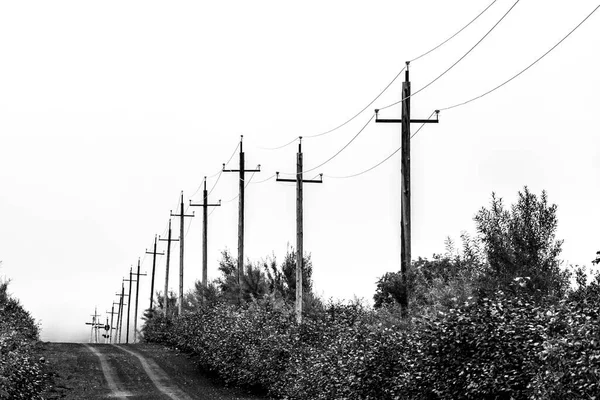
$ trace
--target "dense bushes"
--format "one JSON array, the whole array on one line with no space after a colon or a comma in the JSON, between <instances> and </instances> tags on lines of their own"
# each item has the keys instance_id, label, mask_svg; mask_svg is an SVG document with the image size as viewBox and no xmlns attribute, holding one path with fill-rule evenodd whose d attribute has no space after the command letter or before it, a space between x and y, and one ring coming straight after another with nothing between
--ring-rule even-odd
<instances>
[{"instance_id":1,"label":"dense bushes","mask_svg":"<svg viewBox=\"0 0 600 400\"><path fill-rule=\"evenodd\" d=\"M569 399L588 398L600 392L600 332L599 305L600 286L598 280L589 285L582 287L560 302L541 302L525 292L507 294L499 292L493 297L459 303L445 313L412 320L410 324L398 322L387 307L375 311L358 304L329 304L305 319L301 325L297 325L290 310L271 298L240 306L223 303L169 319L159 315L148 321L145 331L145 340L168 344L197 355L204 369L217 373L227 383L256 388L278 398L299 399Z\"/></svg>"},{"instance_id":2,"label":"dense bushes","mask_svg":"<svg viewBox=\"0 0 600 400\"><path fill-rule=\"evenodd\" d=\"M7 293L7 283L3 281L0 285L0 399L37 399L44 385L43 373L33 351L33 345L38 338L38 328L33 319L22 307L17 300L10 297Z\"/></svg>"},{"instance_id":3,"label":"dense bushes","mask_svg":"<svg viewBox=\"0 0 600 400\"><path fill-rule=\"evenodd\" d=\"M237 287L230 256L221 264L223 276L211 290L197 290L189 312L182 316L156 317L147 321L144 331L146 340L170 344L198 355L204 368L216 373L227 382L260 389L280 399L594 399L600 391L600 275L588 286L583 269L575 270L576 291L570 288L571 274L560 266L561 241L555 238L557 223L555 205L549 205L545 192L538 198L526 188L509 210L494 195L489 209L482 208L476 216L478 237L462 236L462 251L457 251L449 240L446 254L413 261L406 277L394 272L385 274L377 283L374 309L364 307L359 303L325 305L306 290L304 322L298 326L291 312L293 258L289 256L279 269L275 262L247 269L241 286ZM410 297L408 318L401 318L398 302L405 292Z\"/></svg>"}]
</instances>

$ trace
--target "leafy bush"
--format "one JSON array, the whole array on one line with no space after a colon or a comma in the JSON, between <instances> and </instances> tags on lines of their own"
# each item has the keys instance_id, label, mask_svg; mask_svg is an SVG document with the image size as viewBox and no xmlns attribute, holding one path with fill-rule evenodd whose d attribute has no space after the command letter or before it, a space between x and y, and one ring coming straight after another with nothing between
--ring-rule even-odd
<instances>
[{"instance_id":1,"label":"leafy bush","mask_svg":"<svg viewBox=\"0 0 600 400\"><path fill-rule=\"evenodd\" d=\"M38 340L39 330L33 319L28 312L24 310L17 300L7 294L7 282L0 282L0 399L37 399L45 384L44 375L33 351L33 344Z\"/></svg>"},{"instance_id":2,"label":"leafy bush","mask_svg":"<svg viewBox=\"0 0 600 400\"><path fill-rule=\"evenodd\" d=\"M256 389L282 399L568 399L589 398L600 391L600 287L598 280L573 292L569 297L559 302L540 301L527 293L525 279L517 279L514 286L525 288L510 293L498 292L492 297L458 303L446 312L415 318L410 322L398 319L393 305L374 310L356 302L345 304L331 302L306 317L301 325L296 324L291 308L271 297L239 307L225 302L174 318L158 315L147 322L145 337L148 341L165 343L197 355L204 369L218 374L225 382Z\"/></svg>"}]
</instances>

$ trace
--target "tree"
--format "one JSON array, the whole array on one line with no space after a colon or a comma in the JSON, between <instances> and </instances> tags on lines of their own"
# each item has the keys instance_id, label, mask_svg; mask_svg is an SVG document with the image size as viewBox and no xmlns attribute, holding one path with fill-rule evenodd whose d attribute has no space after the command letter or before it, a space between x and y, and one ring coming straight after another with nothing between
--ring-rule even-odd
<instances>
[{"instance_id":1,"label":"tree","mask_svg":"<svg viewBox=\"0 0 600 400\"><path fill-rule=\"evenodd\" d=\"M184 298L183 307L185 311L193 311L197 310L203 306L212 306L218 303L222 297L218 287L215 281L208 282L207 286L205 288L201 281L198 280L194 282L194 288L185 293Z\"/></svg>"},{"instance_id":2,"label":"tree","mask_svg":"<svg viewBox=\"0 0 600 400\"><path fill-rule=\"evenodd\" d=\"M287 288L287 296L286 300L294 302L296 298L296 253L293 247L288 250L288 251L281 266L281 270L284 281ZM310 255L303 257L302 286L302 291L304 294L308 293L312 293L312 263Z\"/></svg>"},{"instance_id":3,"label":"tree","mask_svg":"<svg viewBox=\"0 0 600 400\"><path fill-rule=\"evenodd\" d=\"M562 296L568 288L568 274L560 270L560 256L562 241L554 238L558 222L556 215L557 206L548 204L547 194L544 190L539 198L525 186L523 192L519 191L517 202L508 209L504 208L503 200L492 193L492 200L489 208L483 207L474 218L487 265L480 281L480 289L483 294L500 289L509 291L514 280L519 277L528 278L526 282L528 293L540 296Z\"/></svg>"},{"instance_id":4,"label":"tree","mask_svg":"<svg viewBox=\"0 0 600 400\"><path fill-rule=\"evenodd\" d=\"M376 284L376 291L374 297L374 307L379 308L385 305L393 304L394 302L399 304L402 297L403 288L400 272L388 272L379 278Z\"/></svg>"}]
</instances>

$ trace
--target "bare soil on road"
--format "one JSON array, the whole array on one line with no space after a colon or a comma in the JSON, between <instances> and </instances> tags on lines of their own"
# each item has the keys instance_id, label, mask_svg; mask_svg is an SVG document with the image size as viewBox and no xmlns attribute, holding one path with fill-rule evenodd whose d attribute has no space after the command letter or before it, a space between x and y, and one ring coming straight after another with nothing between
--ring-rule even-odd
<instances>
[{"instance_id":1,"label":"bare soil on road","mask_svg":"<svg viewBox=\"0 0 600 400\"><path fill-rule=\"evenodd\" d=\"M46 359L47 372L50 377L50 384L43 396L46 399L82 400L87 399L105 399L160 400L164 399L177 400L204 399L227 400L261 400L267 398L248 394L239 389L223 387L218 381L209 378L197 367L192 358L160 345L148 344L122 345L62 343L44 342L38 345L40 356Z\"/></svg>"}]
</instances>

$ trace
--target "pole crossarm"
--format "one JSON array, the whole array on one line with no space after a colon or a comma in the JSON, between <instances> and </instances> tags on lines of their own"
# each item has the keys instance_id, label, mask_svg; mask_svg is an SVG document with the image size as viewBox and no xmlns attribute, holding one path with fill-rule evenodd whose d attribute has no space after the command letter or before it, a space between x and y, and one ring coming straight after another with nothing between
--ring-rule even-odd
<instances>
[{"instance_id":1,"label":"pole crossarm","mask_svg":"<svg viewBox=\"0 0 600 400\"><path fill-rule=\"evenodd\" d=\"M261 165L259 163L257 166L257 169L245 169L242 171L247 172L261 172L261 168L260 170ZM223 167L222 172L239 172L242 170L238 169L225 169L225 163L223 163Z\"/></svg>"},{"instance_id":2,"label":"pole crossarm","mask_svg":"<svg viewBox=\"0 0 600 400\"><path fill-rule=\"evenodd\" d=\"M173 217L195 217L194 213L190 214L182 214L184 215L178 214L173 214L171 211L170 216Z\"/></svg>"},{"instance_id":3,"label":"pole crossarm","mask_svg":"<svg viewBox=\"0 0 600 400\"><path fill-rule=\"evenodd\" d=\"M213 204L196 203L192 203L190 199L190 204L188 205L193 206L210 207L221 206L221 200L219 200L219 203ZM162 239L165 240L166 242L166 239ZM163 253L162 255L164 255Z\"/></svg>"},{"instance_id":4,"label":"pole crossarm","mask_svg":"<svg viewBox=\"0 0 600 400\"><path fill-rule=\"evenodd\" d=\"M410 123L439 123L439 110L435 110L436 118L437 119L410 119ZM375 121L377 123L403 123L403 119L381 119L378 117L379 109L375 109L376 118Z\"/></svg>"},{"instance_id":5,"label":"pole crossarm","mask_svg":"<svg viewBox=\"0 0 600 400\"><path fill-rule=\"evenodd\" d=\"M291 179L283 178L279 178L279 172L276 172L276 181L279 182L289 182L296 183L297 181L297 179ZM318 180L311 180L313 179L307 180L303 179L302 182L305 183L323 183L323 174L319 174L320 179Z\"/></svg>"}]
</instances>

